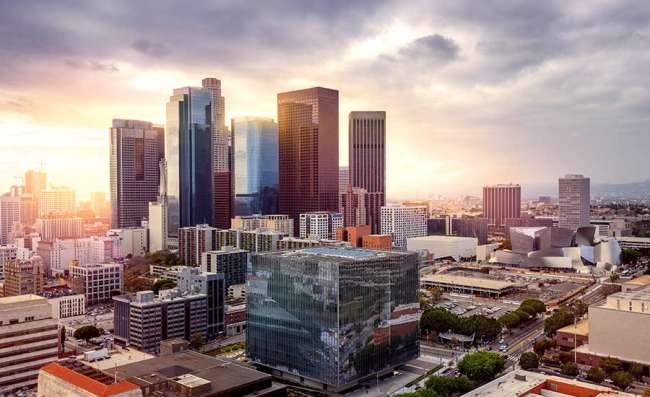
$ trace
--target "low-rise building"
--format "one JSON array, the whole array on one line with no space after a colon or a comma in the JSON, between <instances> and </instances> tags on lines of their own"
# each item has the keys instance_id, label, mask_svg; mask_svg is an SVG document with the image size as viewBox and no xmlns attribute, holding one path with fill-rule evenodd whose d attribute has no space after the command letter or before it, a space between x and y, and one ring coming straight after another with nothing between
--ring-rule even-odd
<instances>
[{"instance_id":1,"label":"low-rise building","mask_svg":"<svg viewBox=\"0 0 650 397\"><path fill-rule=\"evenodd\" d=\"M421 277L421 285L424 287L436 287L451 292L474 295L481 295L494 297L498 297L517 290L523 288L524 286L507 281L490 279L477 277L472 277L444 274L428 274Z\"/></svg>"},{"instance_id":2,"label":"low-rise building","mask_svg":"<svg viewBox=\"0 0 650 397\"><path fill-rule=\"evenodd\" d=\"M160 297L155 297L152 291L141 291L133 295L124 295L112 297L115 305L114 318L114 334L115 340L149 353L157 354L160 350L160 342L165 339L179 337L190 340L193 335L198 333L205 337L207 330L207 300L205 294L181 294L178 289L162 290Z\"/></svg>"},{"instance_id":3,"label":"low-rise building","mask_svg":"<svg viewBox=\"0 0 650 397\"><path fill-rule=\"evenodd\" d=\"M63 396L68 397L141 397L143 394L139 386L133 383L123 380L116 383L114 378L108 376L100 371L75 360L67 360L45 365L38 373L38 382L37 397Z\"/></svg>"},{"instance_id":4,"label":"low-rise building","mask_svg":"<svg viewBox=\"0 0 650 397\"><path fill-rule=\"evenodd\" d=\"M73 317L82 315L86 313L85 294L71 294L73 295L68 295L50 298L48 300L52 308L52 317L56 319Z\"/></svg>"},{"instance_id":5,"label":"low-rise building","mask_svg":"<svg viewBox=\"0 0 650 397\"><path fill-rule=\"evenodd\" d=\"M59 334L57 320L52 318L51 308L46 298L31 294L0 298L0 395L9 395L13 392L25 388L31 388L36 386L39 368L57 360L59 349Z\"/></svg>"},{"instance_id":6,"label":"low-rise building","mask_svg":"<svg viewBox=\"0 0 650 397\"><path fill-rule=\"evenodd\" d=\"M367 249L380 250L390 251L392 248L392 239L391 235L385 234L370 234L362 238L362 247Z\"/></svg>"},{"instance_id":7,"label":"low-rise building","mask_svg":"<svg viewBox=\"0 0 650 397\"><path fill-rule=\"evenodd\" d=\"M588 343L589 335L589 322L585 320L577 323L566 326L558 330L554 338L556 345L562 348L572 350L577 347Z\"/></svg>"},{"instance_id":8,"label":"low-rise building","mask_svg":"<svg viewBox=\"0 0 650 397\"><path fill-rule=\"evenodd\" d=\"M451 258L457 261L464 259L475 257L478 244L478 239L469 237L441 236L432 235L407 239L406 247L408 251L413 251L422 253L431 260L435 260L443 258Z\"/></svg>"},{"instance_id":9,"label":"low-rise building","mask_svg":"<svg viewBox=\"0 0 650 397\"><path fill-rule=\"evenodd\" d=\"M371 226L367 225L361 225L359 226L350 226L342 228L337 229L336 234L336 240L344 241L349 243L353 247L359 247L359 248L363 246L363 239L367 236L371 234Z\"/></svg>"},{"instance_id":10,"label":"low-rise building","mask_svg":"<svg viewBox=\"0 0 650 397\"><path fill-rule=\"evenodd\" d=\"M77 293L84 294L87 305L93 305L102 302L110 301L113 296L122 294L124 285L124 272L123 265L118 263L90 264L84 265L74 262L70 267L70 272L73 290Z\"/></svg>"},{"instance_id":11,"label":"low-rise building","mask_svg":"<svg viewBox=\"0 0 650 397\"><path fill-rule=\"evenodd\" d=\"M236 305L228 305L226 308L225 318L226 326L226 336L232 336L244 333L245 332L246 326L246 303Z\"/></svg>"},{"instance_id":12,"label":"low-rise building","mask_svg":"<svg viewBox=\"0 0 650 397\"><path fill-rule=\"evenodd\" d=\"M508 373L461 396L462 397L521 397L525 396L572 397L635 397L635 395L623 392L607 387L579 381L571 379L522 370L515 370Z\"/></svg>"},{"instance_id":13,"label":"low-rise building","mask_svg":"<svg viewBox=\"0 0 650 397\"><path fill-rule=\"evenodd\" d=\"M41 256L34 256L28 260L22 260L16 259L5 264L4 269L4 296L15 296L29 294L38 294L43 291L44 283L44 266Z\"/></svg>"}]
</instances>

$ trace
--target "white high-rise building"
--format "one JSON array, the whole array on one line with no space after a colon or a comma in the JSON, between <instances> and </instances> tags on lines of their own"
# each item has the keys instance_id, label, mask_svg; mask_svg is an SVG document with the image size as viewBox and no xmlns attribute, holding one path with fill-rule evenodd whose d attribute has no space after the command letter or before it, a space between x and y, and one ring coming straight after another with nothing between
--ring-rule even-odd
<instances>
[{"instance_id":1,"label":"white high-rise building","mask_svg":"<svg viewBox=\"0 0 650 397\"><path fill-rule=\"evenodd\" d=\"M581 175L567 175L559 180L559 227L575 230L580 226L590 226L590 179Z\"/></svg>"},{"instance_id":2,"label":"white high-rise building","mask_svg":"<svg viewBox=\"0 0 650 397\"><path fill-rule=\"evenodd\" d=\"M150 253L168 249L168 210L167 187L167 164L164 158L159 162L160 171L159 194L157 202L149 202L149 215L147 224L149 241L148 248Z\"/></svg>"},{"instance_id":3,"label":"white high-rise building","mask_svg":"<svg viewBox=\"0 0 650 397\"><path fill-rule=\"evenodd\" d=\"M83 219L79 217L46 217L36 219L35 227L37 232L41 236L41 240L47 241L51 241L55 239L74 238L80 238L84 236Z\"/></svg>"},{"instance_id":4,"label":"white high-rise building","mask_svg":"<svg viewBox=\"0 0 650 397\"><path fill-rule=\"evenodd\" d=\"M388 234L392 236L394 245L404 249L408 238L427 236L427 206L421 206L390 205L381 207L381 234Z\"/></svg>"},{"instance_id":5,"label":"white high-rise building","mask_svg":"<svg viewBox=\"0 0 650 397\"><path fill-rule=\"evenodd\" d=\"M37 254L42 257L46 269L49 273L54 275L61 274L68 270L72 261L76 261L81 265L101 263L110 261L114 258L122 257L120 242L119 238L105 237L92 237L80 239L56 239L52 241L40 241L38 244Z\"/></svg>"},{"instance_id":6,"label":"white high-rise building","mask_svg":"<svg viewBox=\"0 0 650 397\"><path fill-rule=\"evenodd\" d=\"M13 242L12 233L16 224L21 222L20 214L21 212L21 200L19 196L8 194L0 196L0 245L8 244Z\"/></svg>"},{"instance_id":7,"label":"white high-rise building","mask_svg":"<svg viewBox=\"0 0 650 397\"><path fill-rule=\"evenodd\" d=\"M336 229L343 227L343 214L336 212L319 211L300 214L300 238L310 238L334 240L336 237Z\"/></svg>"},{"instance_id":8,"label":"white high-rise building","mask_svg":"<svg viewBox=\"0 0 650 397\"><path fill-rule=\"evenodd\" d=\"M118 257L126 257L129 255L143 257L149 250L148 246L147 227L128 227L130 228L116 229L112 229L107 232L107 236L119 240L121 247L121 255Z\"/></svg>"},{"instance_id":9,"label":"white high-rise building","mask_svg":"<svg viewBox=\"0 0 650 397\"><path fill-rule=\"evenodd\" d=\"M76 204L75 197L75 191L71 189L62 187L40 191L38 208L39 212L39 218L53 213L57 213L74 212Z\"/></svg>"}]
</instances>

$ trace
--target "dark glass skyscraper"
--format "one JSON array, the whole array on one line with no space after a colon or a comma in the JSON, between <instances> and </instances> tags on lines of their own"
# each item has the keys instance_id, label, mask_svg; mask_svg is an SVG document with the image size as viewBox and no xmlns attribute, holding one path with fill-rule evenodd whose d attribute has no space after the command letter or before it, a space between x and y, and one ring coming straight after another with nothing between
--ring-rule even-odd
<instances>
[{"instance_id":1,"label":"dark glass skyscraper","mask_svg":"<svg viewBox=\"0 0 650 397\"><path fill-rule=\"evenodd\" d=\"M386 116L385 111L354 111L349 114L349 165L350 183L353 187L365 189L367 193L365 205L367 222L372 228L373 233L380 233L380 218L381 207L385 205L385 196L386 150L385 146L386 136L385 128Z\"/></svg>"},{"instance_id":2,"label":"dark glass skyscraper","mask_svg":"<svg viewBox=\"0 0 650 397\"><path fill-rule=\"evenodd\" d=\"M338 91L320 87L312 88L278 94L279 156L279 181L280 197L279 201L280 213L289 215L294 221L294 231L299 230L300 214L315 211L339 211L338 184L339 175L338 142Z\"/></svg>"},{"instance_id":3,"label":"dark glass skyscraper","mask_svg":"<svg viewBox=\"0 0 650 397\"><path fill-rule=\"evenodd\" d=\"M419 348L418 257L416 253L389 252L329 247L319 247L300 250L254 254L248 280L248 292L246 345L248 357L257 364L282 372L284 377L298 383L313 385L318 384L328 392L338 392L418 357Z\"/></svg>"},{"instance_id":4,"label":"dark glass skyscraper","mask_svg":"<svg viewBox=\"0 0 650 397\"><path fill-rule=\"evenodd\" d=\"M215 173L214 132L212 127L213 117L213 92L209 88L186 87L174 90L167 105L166 145L165 150L168 169L167 174L168 214L168 229L170 236L177 237L177 228L199 224L213 224L215 197L214 193Z\"/></svg>"},{"instance_id":5,"label":"dark glass skyscraper","mask_svg":"<svg viewBox=\"0 0 650 397\"><path fill-rule=\"evenodd\" d=\"M159 168L159 161L164 155L164 130L160 127L154 127L151 122L132 120L113 119L110 131L110 180L111 202L111 228L119 228L140 226L143 219L148 219L148 203L156 201L158 196L160 175Z\"/></svg>"},{"instance_id":6,"label":"dark glass skyscraper","mask_svg":"<svg viewBox=\"0 0 650 397\"><path fill-rule=\"evenodd\" d=\"M278 208L278 125L270 118L248 117L232 118L232 125L235 185L234 190L234 216L244 216L256 214L278 214Z\"/></svg>"}]
</instances>

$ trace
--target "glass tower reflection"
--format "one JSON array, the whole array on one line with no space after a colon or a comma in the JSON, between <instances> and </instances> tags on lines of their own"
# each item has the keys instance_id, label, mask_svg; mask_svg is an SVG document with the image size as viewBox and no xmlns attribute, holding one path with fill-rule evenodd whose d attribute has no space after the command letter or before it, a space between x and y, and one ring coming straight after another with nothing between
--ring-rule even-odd
<instances>
[{"instance_id":1,"label":"glass tower reflection","mask_svg":"<svg viewBox=\"0 0 650 397\"><path fill-rule=\"evenodd\" d=\"M278 185L279 181L278 166L278 125L270 118L248 117L232 118L232 128L234 151L235 193L235 201L234 216L244 216L256 214L278 214Z\"/></svg>"},{"instance_id":2,"label":"glass tower reflection","mask_svg":"<svg viewBox=\"0 0 650 397\"><path fill-rule=\"evenodd\" d=\"M419 306L417 294L419 286L417 253L386 252L328 247L318 247L294 251L272 252L253 255L248 278L248 300L246 344L248 357L257 364L282 372L285 377L304 384L306 380L319 383L328 391L340 391L404 363L419 356Z\"/></svg>"},{"instance_id":3,"label":"glass tower reflection","mask_svg":"<svg viewBox=\"0 0 650 397\"><path fill-rule=\"evenodd\" d=\"M168 229L171 237L177 237L177 228L194 225L213 222L213 137L211 124L212 116L212 94L209 89L193 87L174 89L166 108L166 140L165 151L168 167L167 181L168 201Z\"/></svg>"}]
</instances>

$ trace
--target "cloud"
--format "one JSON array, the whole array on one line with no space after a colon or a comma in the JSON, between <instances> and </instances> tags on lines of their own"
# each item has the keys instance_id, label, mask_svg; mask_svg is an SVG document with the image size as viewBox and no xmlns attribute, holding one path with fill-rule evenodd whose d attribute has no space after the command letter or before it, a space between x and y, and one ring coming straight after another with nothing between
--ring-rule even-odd
<instances>
[{"instance_id":1,"label":"cloud","mask_svg":"<svg viewBox=\"0 0 650 397\"><path fill-rule=\"evenodd\" d=\"M439 34L430 35L418 38L399 50L399 55L408 58L420 58L433 59L439 61L451 61L457 59L460 52L460 48L456 42L450 38L445 37Z\"/></svg>"},{"instance_id":2,"label":"cloud","mask_svg":"<svg viewBox=\"0 0 650 397\"><path fill-rule=\"evenodd\" d=\"M158 58L159 57L163 57L170 53L170 49L163 44L149 41L149 40L140 39L132 42L132 48L141 53L150 56Z\"/></svg>"},{"instance_id":3,"label":"cloud","mask_svg":"<svg viewBox=\"0 0 650 397\"><path fill-rule=\"evenodd\" d=\"M113 72L119 72L119 68L112 63L104 63L97 61L88 60L84 61L70 59L66 59L64 62L65 65L71 68L76 69L93 71L106 72L112 73Z\"/></svg>"}]
</instances>

